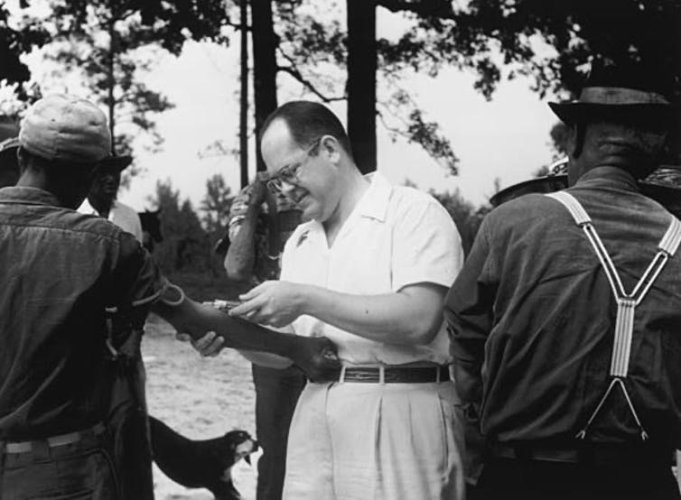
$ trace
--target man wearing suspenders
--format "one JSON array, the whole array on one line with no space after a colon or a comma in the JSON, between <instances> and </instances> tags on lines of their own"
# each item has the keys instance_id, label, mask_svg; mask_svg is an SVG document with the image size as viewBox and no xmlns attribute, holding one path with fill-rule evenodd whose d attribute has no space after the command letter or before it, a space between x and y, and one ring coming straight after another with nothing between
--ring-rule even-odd
<instances>
[{"instance_id":1,"label":"man wearing suspenders","mask_svg":"<svg viewBox=\"0 0 681 500\"><path fill-rule=\"evenodd\" d=\"M465 266L447 296L445 311L453 341L455 374L467 426L467 445L470 484L477 482L473 498L573 499L652 499L681 498L670 467L673 449L681 446L681 223L661 205L641 194L636 183L659 165L680 112L670 101L671 88L665 88L658 68L639 65L619 66L596 60L578 101L550 105L570 129L568 189L551 195L529 194L496 208L484 221Z\"/></svg>"}]
</instances>

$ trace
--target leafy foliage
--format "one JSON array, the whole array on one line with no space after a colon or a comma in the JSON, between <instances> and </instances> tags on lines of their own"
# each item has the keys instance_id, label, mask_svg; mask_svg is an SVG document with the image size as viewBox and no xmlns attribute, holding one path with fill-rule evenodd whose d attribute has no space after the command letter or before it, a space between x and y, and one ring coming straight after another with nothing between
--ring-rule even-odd
<instances>
[{"instance_id":1,"label":"leafy foliage","mask_svg":"<svg viewBox=\"0 0 681 500\"><path fill-rule=\"evenodd\" d=\"M9 12L4 3L0 1L0 81L4 81L10 84L19 84L16 91L21 97L26 97L26 90L22 84L30 80L30 71L26 64L19 59L21 55L29 52L35 47L40 47L47 41L49 36L46 30L41 26L37 20L28 16L23 16L15 26L11 26L9 20Z\"/></svg>"},{"instance_id":2,"label":"leafy foliage","mask_svg":"<svg viewBox=\"0 0 681 500\"><path fill-rule=\"evenodd\" d=\"M417 32L408 33L397 43L403 50L383 51L387 63L397 66L411 65L415 69L434 74L443 63L474 69L479 75L477 86L488 98L502 77L501 64L510 69L507 74L511 79L517 72L530 75L535 79L535 88L542 96L549 90L557 91L563 89L574 92L581 86L587 63L598 57L619 61L634 58L654 59L670 66L677 74L681 73L681 46L678 35L681 24L681 4L675 0L583 0L561 1L533 0L473 0L451 4L457 6L447 10L445 1L429 0L406 2L379 0L378 4L419 15L417 29L431 35L424 37Z\"/></svg>"},{"instance_id":3,"label":"leafy foliage","mask_svg":"<svg viewBox=\"0 0 681 500\"><path fill-rule=\"evenodd\" d=\"M179 192L173 188L170 181L162 182L158 181L156 187L155 197L151 200L154 208L161 211L161 224L164 241L157 246L154 257L164 273L170 273L178 271L198 271L205 272L211 268L211 254L208 236L202 227L198 216L188 200L181 200Z\"/></svg>"},{"instance_id":4,"label":"leafy foliage","mask_svg":"<svg viewBox=\"0 0 681 500\"><path fill-rule=\"evenodd\" d=\"M6 29L7 11L0 7L0 56L9 50L15 58L0 66L0 78L6 66L16 82L29 79L28 69L24 66L12 69L11 62L18 62L18 55L35 45L47 45L43 53L47 59L57 63L52 77L81 83L89 97L107 107L117 154L130 154L134 138L142 136L148 139L146 145L149 149L157 150L163 142L155 127L154 115L173 107L167 98L144 83L144 78L164 49L177 56L187 40L210 40L226 44L225 29L229 23L229 18L223 1L205 0L198 2L187 0L168 2L159 0L49 0L49 15L32 19L25 15L21 30ZM140 169L134 166L126 172L126 181ZM20 97L28 97L25 91Z\"/></svg>"},{"instance_id":5,"label":"leafy foliage","mask_svg":"<svg viewBox=\"0 0 681 500\"><path fill-rule=\"evenodd\" d=\"M451 216L455 223L462 239L462 244L465 254L467 255L472 245L479 228L485 215L491 211L491 206L486 204L476 207L470 202L463 197L458 189L452 192L436 192L432 190L429 193L439 201Z\"/></svg>"}]
</instances>

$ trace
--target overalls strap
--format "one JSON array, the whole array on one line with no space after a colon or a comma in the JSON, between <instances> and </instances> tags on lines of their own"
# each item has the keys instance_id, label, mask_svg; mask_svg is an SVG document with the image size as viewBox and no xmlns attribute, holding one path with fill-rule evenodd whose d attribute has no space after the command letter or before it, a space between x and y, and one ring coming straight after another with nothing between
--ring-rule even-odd
<instances>
[{"instance_id":1,"label":"overalls strap","mask_svg":"<svg viewBox=\"0 0 681 500\"><path fill-rule=\"evenodd\" d=\"M577 436L584 438L589 427L599 412L607 398L615 387L619 386L622 390L632 414L640 428L642 438L646 440L647 434L643 428L624 383L627 376L630 362L635 312L636 306L640 304L669 259L677 250L681 241L681 222L673 216L669 227L658 246L658 251L648 267L632 291L627 293L611 258L594 227L588 214L575 197L565 191L547 194L547 195L563 204L570 213L578 226L582 228L599 260L608 280L617 304L617 312L614 342L609 375L614 378L587 423L586 427Z\"/></svg>"}]
</instances>

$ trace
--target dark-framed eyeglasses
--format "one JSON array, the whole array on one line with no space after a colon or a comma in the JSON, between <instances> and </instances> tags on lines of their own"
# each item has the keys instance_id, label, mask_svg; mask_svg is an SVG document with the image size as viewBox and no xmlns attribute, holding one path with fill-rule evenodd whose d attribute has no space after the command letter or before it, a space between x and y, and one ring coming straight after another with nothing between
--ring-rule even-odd
<instances>
[{"instance_id":1,"label":"dark-framed eyeglasses","mask_svg":"<svg viewBox=\"0 0 681 500\"><path fill-rule=\"evenodd\" d=\"M265 186L274 194L280 193L283 189L283 183L292 184L298 182L298 173L300 169L318 147L323 137L323 135L314 141L305 151L305 159L285 166L269 176Z\"/></svg>"}]
</instances>

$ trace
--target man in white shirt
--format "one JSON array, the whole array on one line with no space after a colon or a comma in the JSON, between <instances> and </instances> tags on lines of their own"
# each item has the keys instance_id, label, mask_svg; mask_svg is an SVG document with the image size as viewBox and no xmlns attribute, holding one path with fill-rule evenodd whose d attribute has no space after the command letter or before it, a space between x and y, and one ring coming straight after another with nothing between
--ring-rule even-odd
<instances>
[{"instance_id":1,"label":"man in white shirt","mask_svg":"<svg viewBox=\"0 0 681 500\"><path fill-rule=\"evenodd\" d=\"M272 114L264 126L260 147L270 175L267 186L294 201L307 222L298 227L287 243L283 254L281 280L264 282L240 297L243 301L231 314L276 327L289 326L297 335L330 337L337 345L343 368L330 383L308 383L300 398L290 429L284 498L299 500L398 500L462 498L463 486L460 427L455 414L456 393L449 375L449 341L442 318L443 298L464 262L459 233L447 212L431 197L412 188L391 186L378 172L370 178L363 176L352 159L348 137L338 119L323 105L305 101L285 103ZM278 364L272 357L258 356L261 363Z\"/></svg>"},{"instance_id":2,"label":"man in white shirt","mask_svg":"<svg viewBox=\"0 0 681 500\"><path fill-rule=\"evenodd\" d=\"M129 156L118 156L113 158L104 165L99 166L87 198L77 210L82 213L97 215L105 218L125 231L133 234L140 243L144 240L139 216L134 209L120 202L116 198L120 184L121 172L131 164L133 158Z\"/></svg>"}]
</instances>

